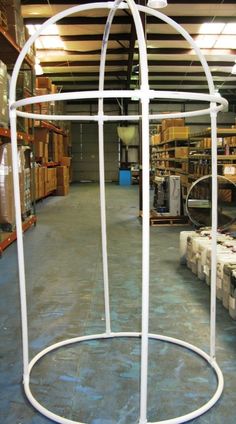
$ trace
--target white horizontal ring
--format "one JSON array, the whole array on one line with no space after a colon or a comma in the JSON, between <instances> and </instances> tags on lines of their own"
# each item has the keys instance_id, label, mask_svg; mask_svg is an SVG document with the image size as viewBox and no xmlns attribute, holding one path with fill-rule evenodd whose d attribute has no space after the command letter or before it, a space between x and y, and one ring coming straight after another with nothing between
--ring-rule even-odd
<instances>
[{"instance_id":1,"label":"white horizontal ring","mask_svg":"<svg viewBox=\"0 0 236 424\"><path fill-rule=\"evenodd\" d=\"M24 387L26 395L31 404L40 412L47 417L61 424L86 424L76 421L70 420L64 417L55 414L40 404L32 394L30 387L30 374L35 364L44 356L48 353L61 347L85 341L101 339L107 339L123 337L134 337L136 338L141 337L141 333L137 332L121 332L108 334L105 333L79 337L62 341L52 345L38 353L29 363L28 374L24 376ZM166 336L153 334L149 333L149 339L154 339L178 345L192 351L205 360L215 372L218 382L217 388L214 394L208 402L196 410L192 412L182 416L162 421L153 422L149 422L146 424L178 424L186 422L199 416L208 411L219 399L222 393L224 384L223 375L218 365L215 360L212 360L210 356L202 350L193 345L182 340Z\"/></svg>"},{"instance_id":2,"label":"white horizontal ring","mask_svg":"<svg viewBox=\"0 0 236 424\"><path fill-rule=\"evenodd\" d=\"M10 105L11 110L16 109L23 106L45 102L61 101L66 100L77 100L100 99L131 98L135 96L136 97L142 100L142 98L157 99L187 100L196 100L201 101L212 102L223 105L225 107L229 106L227 100L223 98L217 93L213 95L209 94L180 92L166 91L144 90L113 90L109 91L101 90L103 91L96 90L98 91L91 91L58 93L50 94L39 96L30 97L14 102Z\"/></svg>"},{"instance_id":3,"label":"white horizontal ring","mask_svg":"<svg viewBox=\"0 0 236 424\"><path fill-rule=\"evenodd\" d=\"M96 115L50 115L27 112L16 110L16 115L22 117L30 119L55 121L59 120L80 121L94 121L96 122L100 120L107 121L138 121L141 117L141 115ZM209 108L205 109L200 109L195 111L183 112L174 112L170 113L150 114L149 116L149 120L162 120L163 118L168 119L184 118L198 116L209 115L211 111L218 112L224 110L224 105L220 104L213 109Z\"/></svg>"}]
</instances>

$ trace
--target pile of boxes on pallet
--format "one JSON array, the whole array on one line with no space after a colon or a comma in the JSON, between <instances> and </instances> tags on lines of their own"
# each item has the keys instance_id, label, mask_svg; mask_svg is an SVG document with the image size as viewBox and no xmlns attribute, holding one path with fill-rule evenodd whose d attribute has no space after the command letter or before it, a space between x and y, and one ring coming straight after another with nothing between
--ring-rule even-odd
<instances>
[{"instance_id":1,"label":"pile of boxes on pallet","mask_svg":"<svg viewBox=\"0 0 236 424\"><path fill-rule=\"evenodd\" d=\"M236 239L230 235L218 233L217 238L217 271L216 294L217 298L222 302L224 307L228 310L231 317L236 321ZM212 242L211 237L211 230L201 230L199 231L184 231L180 233L180 246L181 264L187 264L187 266L193 273L197 275L199 279L204 281L210 286L211 266L211 246Z\"/></svg>"},{"instance_id":2,"label":"pile of boxes on pallet","mask_svg":"<svg viewBox=\"0 0 236 424\"><path fill-rule=\"evenodd\" d=\"M44 198L50 194L54 194L60 196L66 196L69 192L69 167L66 165L62 165L50 168L51 167L39 166L39 165L34 168L35 193L35 198L36 200Z\"/></svg>"},{"instance_id":3,"label":"pile of boxes on pallet","mask_svg":"<svg viewBox=\"0 0 236 424\"><path fill-rule=\"evenodd\" d=\"M161 124L157 126L157 133L151 136L151 139L152 145L155 145L173 140L179 139L182 140L187 140L189 135L189 128L185 126L185 122L183 118L178 118L180 119L163 119ZM185 156L188 156L188 151L189 150L185 151Z\"/></svg>"},{"instance_id":4,"label":"pile of boxes on pallet","mask_svg":"<svg viewBox=\"0 0 236 424\"><path fill-rule=\"evenodd\" d=\"M54 115L55 114L62 115L63 113L63 102L59 102L57 101L55 102L43 102L35 105L34 108L34 112L40 114L44 114L48 115L50 114ZM40 96L42 95L51 94L55 94L59 91L56 85L52 84L52 81L47 77L37 77L36 80L36 95ZM36 125L40 122L36 121Z\"/></svg>"},{"instance_id":5,"label":"pile of boxes on pallet","mask_svg":"<svg viewBox=\"0 0 236 424\"><path fill-rule=\"evenodd\" d=\"M13 188L12 164L11 145L8 143L0 146L0 225L1 227L11 231L15 225L14 199ZM22 146L18 148L19 175L21 203L22 217L24 218L31 213L31 186L30 153L30 148Z\"/></svg>"}]
</instances>

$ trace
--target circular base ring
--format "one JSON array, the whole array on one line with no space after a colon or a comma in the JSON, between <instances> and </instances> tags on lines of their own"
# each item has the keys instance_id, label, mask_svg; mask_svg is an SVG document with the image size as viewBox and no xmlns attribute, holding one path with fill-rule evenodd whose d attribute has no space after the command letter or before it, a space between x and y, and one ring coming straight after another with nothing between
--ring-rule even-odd
<instances>
[{"instance_id":1,"label":"circular base ring","mask_svg":"<svg viewBox=\"0 0 236 424\"><path fill-rule=\"evenodd\" d=\"M54 421L61 424L87 424L77 421L73 421L55 414L41 405L32 394L30 387L30 374L35 364L44 356L48 353L61 347L85 341L101 339L105 339L125 337L134 337L136 338L141 337L141 333L137 332L119 332L117 333L112 333L108 334L104 333L100 334L85 336L69 339L56 343L41 351L30 361L28 369L28 374L24 376L24 390L29 401L41 414ZM180 424L191 420L203 414L213 407L220 397L223 391L224 381L222 372L215 360L212 360L211 357L202 350L193 345L178 339L166 336L158 335L149 333L149 339L153 339L178 345L195 353L207 362L215 372L218 382L217 388L214 394L210 400L198 409L197 409L192 412L182 416L162 421L150 422L143 422L139 421L139 424Z\"/></svg>"}]
</instances>

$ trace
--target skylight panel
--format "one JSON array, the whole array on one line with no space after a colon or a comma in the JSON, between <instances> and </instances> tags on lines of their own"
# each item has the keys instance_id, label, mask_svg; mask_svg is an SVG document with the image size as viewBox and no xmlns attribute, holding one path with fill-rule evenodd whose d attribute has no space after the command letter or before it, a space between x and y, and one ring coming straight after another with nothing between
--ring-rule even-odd
<instances>
[{"instance_id":1,"label":"skylight panel","mask_svg":"<svg viewBox=\"0 0 236 424\"><path fill-rule=\"evenodd\" d=\"M223 28L222 34L229 34L236 35L236 22L234 23L230 23L226 24L224 30Z\"/></svg>"},{"instance_id":2,"label":"skylight panel","mask_svg":"<svg viewBox=\"0 0 236 424\"><path fill-rule=\"evenodd\" d=\"M203 24L202 24L199 30L199 34L221 34L226 24L224 23L205 23Z\"/></svg>"},{"instance_id":3,"label":"skylight panel","mask_svg":"<svg viewBox=\"0 0 236 424\"><path fill-rule=\"evenodd\" d=\"M201 35L197 36L196 40L195 40L197 44L200 48L212 48L214 45L217 39L217 36L215 35L210 35L212 36L206 35Z\"/></svg>"},{"instance_id":4,"label":"skylight panel","mask_svg":"<svg viewBox=\"0 0 236 424\"><path fill-rule=\"evenodd\" d=\"M216 42L214 46L216 48L220 48L231 49L235 48L236 44L236 34L235 36L233 35L228 36L224 35L220 35L222 36L219 36L217 41Z\"/></svg>"}]
</instances>

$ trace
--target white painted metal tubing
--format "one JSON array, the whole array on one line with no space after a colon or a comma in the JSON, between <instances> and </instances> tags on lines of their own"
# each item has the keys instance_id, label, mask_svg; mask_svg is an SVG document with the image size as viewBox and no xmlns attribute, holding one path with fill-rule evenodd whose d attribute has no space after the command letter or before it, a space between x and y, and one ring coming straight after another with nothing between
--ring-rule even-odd
<instances>
[{"instance_id":1,"label":"white painted metal tubing","mask_svg":"<svg viewBox=\"0 0 236 424\"><path fill-rule=\"evenodd\" d=\"M13 175L14 200L15 204L16 229L17 235L18 268L19 272L20 295L21 313L22 335L23 361L23 381L28 373L29 354L28 339L28 332L27 309L26 292L25 269L24 260L23 237L21 211L20 189L19 182L18 162L17 139L17 132L16 115L15 111L10 111L11 140L12 161Z\"/></svg>"},{"instance_id":2,"label":"white painted metal tubing","mask_svg":"<svg viewBox=\"0 0 236 424\"><path fill-rule=\"evenodd\" d=\"M115 333L111 333L109 336L105 333L86 336L77 337L59 342L52 345L38 353L31 361L29 365L29 372L24 383L25 392L30 402L37 410L50 419L61 424L85 424L78 421L73 421L53 413L38 402L32 394L30 387L30 375L33 368L45 355L62 347L86 341L119 338L139 338L142 333L134 332L119 332ZM204 359L208 363L215 373L218 381L217 387L215 393L208 402L195 411L191 412L180 417L173 418L162 421L149 422L146 424L178 424L186 422L199 416L208 411L217 401L220 397L222 393L224 383L222 373L216 361L212 360L210 356L196 346L176 338L161 335L149 334L149 339L157 340L180 346L193 352Z\"/></svg>"},{"instance_id":3,"label":"white painted metal tubing","mask_svg":"<svg viewBox=\"0 0 236 424\"><path fill-rule=\"evenodd\" d=\"M149 320L149 273L150 251L150 238L149 215L150 194L149 193L150 188L149 173L149 102L148 63L146 43L142 22L138 11L137 6L133 0L126 0L129 6L133 17L138 41L139 55L139 59L141 71L140 76L140 91L142 123L142 201L143 207L142 230L142 313L141 346L141 368L140 391L140 413L139 424L145 424L147 421L147 397L148 375L148 342Z\"/></svg>"},{"instance_id":4,"label":"white painted metal tubing","mask_svg":"<svg viewBox=\"0 0 236 424\"><path fill-rule=\"evenodd\" d=\"M216 327L216 294L217 264L217 237L218 215L218 194L217 165L217 119L216 104L212 102L211 107L211 133L212 145L211 150L212 184L212 206L211 210L212 216L212 239L211 262L211 288L210 311L210 354L212 359L215 359L215 349Z\"/></svg>"},{"instance_id":5,"label":"white painted metal tubing","mask_svg":"<svg viewBox=\"0 0 236 424\"><path fill-rule=\"evenodd\" d=\"M21 223L17 154L16 125L16 115L28 117L40 117L37 119L60 119L80 121L98 121L99 131L100 157L100 169L102 216L103 250L103 255L107 254L105 226L106 217L105 212L104 166L103 125L104 121L110 121L126 119L126 117L103 115L103 99L116 98L130 98L134 95L140 99L142 106L141 116L134 115L127 120L135 120L142 119L143 153L142 157L143 173L143 218L142 239L143 243L142 278L142 300L141 365L140 418L139 424L147 424L147 380L148 358L148 338L150 337L171 342L189 348L199 354L199 349L192 347L186 343L162 336L148 335L149 313L149 130L149 119L160 119L164 118L199 116L210 112L212 123L212 138L216 141L216 116L218 111L226 109L228 104L226 100L214 92L213 80L207 63L199 48L186 31L171 19L159 12L135 4L134 0L129 0L125 3L118 1L112 2L94 3L87 5L79 5L63 11L46 21L36 33L30 37L23 48L16 62L13 72L10 87L10 119L12 131L12 143L15 201L18 242L18 254L21 300L23 344L24 379L25 391L31 403L41 412L48 417L62 424L69 424L74 422L58 416L42 407L31 394L29 384L31 367L37 362L35 358L44 356L48 352L62 346L69 344L68 340L54 345L39 353L28 365L28 343L24 259ZM50 25L65 17L74 13L99 8L111 9L104 35L104 43L108 40L111 22L116 8L130 9L135 23L139 46L141 73L141 86L139 90L123 90L103 91L106 44L103 45L103 57L100 70L100 82L98 91L53 94L15 101L15 94L17 77L21 66L29 48L41 33ZM181 92L149 90L146 46L139 11L153 15L175 28L190 43L200 60L207 78L210 94L202 94ZM77 99L99 99L99 116L52 116L25 113L16 109L25 105L43 102ZM223 376L215 360L215 281L213 276L211 300L210 347L211 352L210 357L204 353L200 355L207 360L215 371L218 379L218 387L214 396L207 404L190 414L157 423L176 424L185 422L195 418L210 409L219 398L223 389ZM211 108L189 112L181 112L168 114L149 114L149 99L157 99L197 100L210 103ZM74 343L95 338L109 337L110 333L108 270L105 264L104 272L106 282L104 286L106 317L106 335L86 336L74 339L69 343ZM216 161L212 165L216 184L213 184L212 200L217 206L217 197ZM140 333L112 333L112 337L126 336L135 337ZM212 214L212 232L216 232L217 226L217 218ZM213 253L216 238L213 235L212 258L213 265L216 249ZM214 140L215 153L212 149L213 162L215 160L216 144ZM104 264L108 261L105 257Z\"/></svg>"},{"instance_id":6,"label":"white painted metal tubing","mask_svg":"<svg viewBox=\"0 0 236 424\"><path fill-rule=\"evenodd\" d=\"M99 118L98 115L49 115L37 114L26 112L20 111L16 111L17 116L21 116L21 117L34 119L41 120L59 120L82 121L98 121L99 119L103 119L103 121L137 121L141 119L141 115L101 115ZM184 112L177 112L165 114L161 113L162 114L149 114L149 121L154 120L162 120L164 116L166 118L164 119L182 118L209 115L211 111L210 107L206 109L201 109L196 111ZM225 107L222 105L217 106L217 111L221 111Z\"/></svg>"},{"instance_id":7,"label":"white painted metal tubing","mask_svg":"<svg viewBox=\"0 0 236 424\"><path fill-rule=\"evenodd\" d=\"M28 105L35 104L43 102L62 101L69 100L81 99L85 100L101 98L107 99L122 98L132 98L134 95L134 90L117 90L107 91L105 90L101 91L91 91L75 92L51 94L44 95L31 97L16 101L11 104L11 108L16 108ZM223 105L226 109L228 106L228 101L217 94L205 94L190 92L158 91L150 90L148 88L146 89L135 90L135 97L139 98L141 100L142 98L157 99L185 100L195 100L207 102L215 102Z\"/></svg>"}]
</instances>

